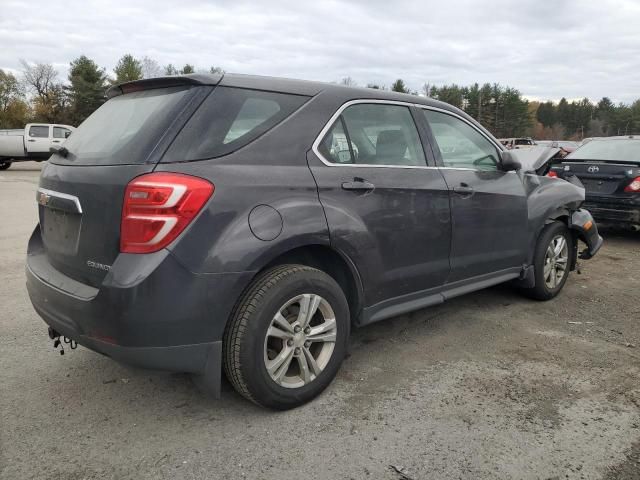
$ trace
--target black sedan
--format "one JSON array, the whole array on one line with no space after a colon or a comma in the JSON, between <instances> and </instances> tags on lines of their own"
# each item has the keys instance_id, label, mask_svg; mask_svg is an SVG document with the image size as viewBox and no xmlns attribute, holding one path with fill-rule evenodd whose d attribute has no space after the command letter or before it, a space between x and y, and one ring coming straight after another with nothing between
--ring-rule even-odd
<instances>
[{"instance_id":1,"label":"black sedan","mask_svg":"<svg viewBox=\"0 0 640 480\"><path fill-rule=\"evenodd\" d=\"M585 186L585 206L599 223L626 228L640 232L640 136L627 136L594 138L571 153L560 162L553 165L548 175L565 179L572 175L577 176Z\"/></svg>"}]
</instances>

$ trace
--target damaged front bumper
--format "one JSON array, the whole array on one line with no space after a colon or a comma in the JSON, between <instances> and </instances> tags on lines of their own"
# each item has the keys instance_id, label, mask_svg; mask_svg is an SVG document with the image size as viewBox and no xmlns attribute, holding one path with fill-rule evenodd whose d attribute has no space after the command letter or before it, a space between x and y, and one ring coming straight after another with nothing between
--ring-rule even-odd
<instances>
[{"instance_id":1,"label":"damaged front bumper","mask_svg":"<svg viewBox=\"0 0 640 480\"><path fill-rule=\"evenodd\" d=\"M577 236L585 243L587 247L579 253L579 258L584 259L591 259L599 250L603 243L603 238L599 235L597 225L590 212L585 209L579 209L571 213L569 220L569 228L577 233Z\"/></svg>"}]
</instances>

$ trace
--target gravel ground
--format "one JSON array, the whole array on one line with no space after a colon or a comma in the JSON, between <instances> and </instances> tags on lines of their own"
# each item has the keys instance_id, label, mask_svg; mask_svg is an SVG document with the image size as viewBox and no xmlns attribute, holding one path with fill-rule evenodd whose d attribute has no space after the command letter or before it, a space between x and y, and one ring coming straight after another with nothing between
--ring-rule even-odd
<instances>
[{"instance_id":1,"label":"gravel ground","mask_svg":"<svg viewBox=\"0 0 640 480\"><path fill-rule=\"evenodd\" d=\"M594 260L583 263L582 275L573 274L559 298L543 304L524 299L503 285L354 331L350 354L333 385L317 400L294 411L275 413L252 406L225 384L221 400L208 399L199 393L186 375L156 373L129 368L81 347L62 356L53 351L43 323L31 308L24 286L24 259L27 240L37 220L34 193L39 172L38 164L24 163L0 173L0 279L0 341L0 479L133 479L272 478L419 479L570 478L639 479L640 475L640 234L605 232L606 244ZM389 466L403 470L404 477Z\"/></svg>"}]
</instances>

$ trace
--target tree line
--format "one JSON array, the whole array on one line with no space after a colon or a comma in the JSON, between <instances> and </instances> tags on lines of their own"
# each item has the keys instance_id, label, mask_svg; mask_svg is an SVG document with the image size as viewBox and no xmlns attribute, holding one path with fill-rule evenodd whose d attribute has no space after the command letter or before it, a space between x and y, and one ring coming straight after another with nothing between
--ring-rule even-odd
<instances>
[{"instance_id":1,"label":"tree line","mask_svg":"<svg viewBox=\"0 0 640 480\"><path fill-rule=\"evenodd\" d=\"M167 75L175 75L195 73L222 73L221 68L213 66L206 70L198 69L193 65L187 64L180 68L171 64L161 67L159 63L149 57L137 58L130 54L125 54L119 60L113 70L113 74L109 74L105 68L101 68L95 61L83 55L70 62L69 74L66 82L62 81L53 65L45 63L31 63L21 60L22 72L18 76L0 69L0 129L21 128L26 124L35 122L68 124L77 126L107 100L105 94L110 86L130 81Z\"/></svg>"},{"instance_id":2,"label":"tree line","mask_svg":"<svg viewBox=\"0 0 640 480\"><path fill-rule=\"evenodd\" d=\"M630 104L614 103L606 96L594 104L587 98L569 101L563 97L558 103L529 101L515 88L490 83L461 86L455 84L438 86L425 83L419 91L411 90L402 79L398 79L388 87L370 82L366 87L429 97L443 101L460 108L477 120L499 138L507 137L530 136L539 139L580 139L585 137L636 134L640 133L640 99ZM0 129L19 128L30 122L61 123L77 126L106 100L105 91L109 86L129 81L166 75L197 73L224 73L220 67L213 66L208 69L199 69L188 63L181 67L170 64L163 66L149 57L136 58L130 54L125 54L118 61L112 73L101 67L93 60L83 55L72 61L66 81L60 79L52 64L21 62L22 70L18 76L0 69ZM351 77L345 77L339 83L348 86L358 86Z\"/></svg>"},{"instance_id":3,"label":"tree line","mask_svg":"<svg viewBox=\"0 0 640 480\"><path fill-rule=\"evenodd\" d=\"M477 82L470 86L449 85L437 86L425 83L420 92L409 89L401 78L391 84L390 90L403 93L418 94L440 100L458 107L477 120L498 138L526 136L548 140L580 140L585 137L640 134L640 98L630 104L619 103L615 105L608 96L595 103L586 98L570 101L563 97L559 102L539 102L526 100L517 89L486 83L480 86ZM357 86L349 76L340 82L345 85ZM375 84L367 84L368 88L386 88Z\"/></svg>"}]
</instances>

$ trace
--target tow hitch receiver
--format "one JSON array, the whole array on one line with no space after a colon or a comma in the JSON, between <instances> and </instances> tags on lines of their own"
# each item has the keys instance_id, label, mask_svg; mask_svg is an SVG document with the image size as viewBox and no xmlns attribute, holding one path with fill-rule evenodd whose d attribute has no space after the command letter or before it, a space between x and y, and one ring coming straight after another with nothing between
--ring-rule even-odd
<instances>
[{"instance_id":1,"label":"tow hitch receiver","mask_svg":"<svg viewBox=\"0 0 640 480\"><path fill-rule=\"evenodd\" d=\"M51 327L48 327L48 334L50 339L53 340L53 345L54 349L60 348L60 355L64 355L65 351L62 342L69 345L72 350L77 348L77 342L65 336L62 337L62 341L60 340L61 336L58 332Z\"/></svg>"}]
</instances>

